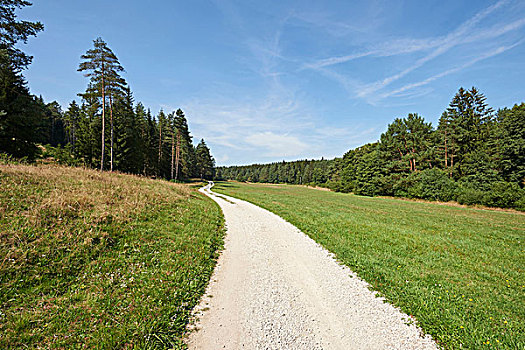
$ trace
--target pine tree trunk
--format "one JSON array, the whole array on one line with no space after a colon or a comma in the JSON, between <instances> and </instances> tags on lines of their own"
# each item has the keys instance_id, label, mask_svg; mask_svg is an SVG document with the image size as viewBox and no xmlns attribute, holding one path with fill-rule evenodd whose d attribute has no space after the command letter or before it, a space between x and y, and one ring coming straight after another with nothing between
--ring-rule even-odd
<instances>
[{"instance_id":1,"label":"pine tree trunk","mask_svg":"<svg viewBox=\"0 0 525 350\"><path fill-rule=\"evenodd\" d=\"M181 147L180 138L180 133L178 129L177 131L177 136L175 162L175 179L178 179L179 168L180 154L180 145Z\"/></svg>"},{"instance_id":2,"label":"pine tree trunk","mask_svg":"<svg viewBox=\"0 0 525 350\"><path fill-rule=\"evenodd\" d=\"M172 181L174 174L174 164L175 146L175 134L172 129L171 151L171 167L170 178Z\"/></svg>"},{"instance_id":3,"label":"pine tree trunk","mask_svg":"<svg viewBox=\"0 0 525 350\"><path fill-rule=\"evenodd\" d=\"M158 158L157 175L161 174L160 173L161 164L162 152L162 124L159 119L159 145Z\"/></svg>"},{"instance_id":4,"label":"pine tree trunk","mask_svg":"<svg viewBox=\"0 0 525 350\"><path fill-rule=\"evenodd\" d=\"M72 153L75 154L76 137L76 121L73 125L73 129L72 142Z\"/></svg>"},{"instance_id":5,"label":"pine tree trunk","mask_svg":"<svg viewBox=\"0 0 525 350\"><path fill-rule=\"evenodd\" d=\"M112 97L111 93L109 96L110 106L110 139L111 137L110 144L110 170L112 173L113 169L113 159L114 151L113 147L114 141L114 134L113 115Z\"/></svg>"},{"instance_id":6,"label":"pine tree trunk","mask_svg":"<svg viewBox=\"0 0 525 350\"><path fill-rule=\"evenodd\" d=\"M101 165L100 170L103 171L104 164L105 146L105 76L104 65L102 62L102 122L101 151Z\"/></svg>"},{"instance_id":7,"label":"pine tree trunk","mask_svg":"<svg viewBox=\"0 0 525 350\"><path fill-rule=\"evenodd\" d=\"M412 149L412 153L413 159L412 157L413 165L413 170L414 172L417 171L416 165L415 150L413 146Z\"/></svg>"},{"instance_id":8,"label":"pine tree trunk","mask_svg":"<svg viewBox=\"0 0 525 350\"><path fill-rule=\"evenodd\" d=\"M445 129L444 137L445 135L444 143L445 159L445 168L448 168L448 156L447 139L447 133Z\"/></svg>"},{"instance_id":9,"label":"pine tree trunk","mask_svg":"<svg viewBox=\"0 0 525 350\"><path fill-rule=\"evenodd\" d=\"M449 176L452 177L452 174L454 166L454 156L452 153L451 158L450 174Z\"/></svg>"}]
</instances>

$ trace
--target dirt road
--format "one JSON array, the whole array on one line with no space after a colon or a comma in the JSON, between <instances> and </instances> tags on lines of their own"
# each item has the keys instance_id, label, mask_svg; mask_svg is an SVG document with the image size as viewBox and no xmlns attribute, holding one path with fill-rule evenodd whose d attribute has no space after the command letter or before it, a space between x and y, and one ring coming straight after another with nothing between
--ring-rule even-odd
<instances>
[{"instance_id":1,"label":"dirt road","mask_svg":"<svg viewBox=\"0 0 525 350\"><path fill-rule=\"evenodd\" d=\"M197 312L200 321L197 325L198 331L191 333L187 343L191 349L437 349L429 336L421 336L419 330L413 325L407 325L408 317L376 296L368 289L367 284L346 267L341 266L330 254L296 228L279 217L259 207L243 201L211 192L208 186L202 190L220 205L225 215L227 230L225 249L220 258L211 282Z\"/></svg>"}]
</instances>

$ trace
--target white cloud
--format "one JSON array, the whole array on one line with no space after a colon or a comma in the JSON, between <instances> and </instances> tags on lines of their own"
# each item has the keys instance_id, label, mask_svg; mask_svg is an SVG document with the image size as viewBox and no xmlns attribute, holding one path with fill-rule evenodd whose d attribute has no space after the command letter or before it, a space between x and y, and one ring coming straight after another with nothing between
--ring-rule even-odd
<instances>
[{"instance_id":1,"label":"white cloud","mask_svg":"<svg viewBox=\"0 0 525 350\"><path fill-rule=\"evenodd\" d=\"M268 131L253 134L245 137L245 141L249 144L257 147L262 150L262 155L269 157L293 157L300 156L308 147L308 145L295 136L284 134L278 134Z\"/></svg>"},{"instance_id":2,"label":"white cloud","mask_svg":"<svg viewBox=\"0 0 525 350\"><path fill-rule=\"evenodd\" d=\"M263 96L254 101L228 101L225 97L219 100L196 100L183 104L182 108L188 117L190 128L196 139L204 137L211 148L218 165L241 164L287 160L340 156L350 148L372 141L377 137L375 128L366 127L363 123L354 123L350 126L345 125L329 126L322 116L309 114L312 109L306 102L298 98L292 100Z\"/></svg>"}]
</instances>

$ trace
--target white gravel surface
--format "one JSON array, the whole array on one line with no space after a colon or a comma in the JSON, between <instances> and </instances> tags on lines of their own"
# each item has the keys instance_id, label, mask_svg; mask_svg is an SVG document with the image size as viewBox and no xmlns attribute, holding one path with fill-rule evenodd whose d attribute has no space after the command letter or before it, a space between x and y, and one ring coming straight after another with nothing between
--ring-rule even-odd
<instances>
[{"instance_id":1,"label":"white gravel surface","mask_svg":"<svg viewBox=\"0 0 525 350\"><path fill-rule=\"evenodd\" d=\"M248 202L213 193L209 185L201 190L217 202L224 212L227 228L224 251L221 255L207 291L195 313L199 321L186 341L190 349L401 349L438 349L430 336L424 334L414 325L408 325L410 318L371 292L367 283L360 279L348 268L338 263L330 253L289 223L272 213Z\"/></svg>"}]
</instances>

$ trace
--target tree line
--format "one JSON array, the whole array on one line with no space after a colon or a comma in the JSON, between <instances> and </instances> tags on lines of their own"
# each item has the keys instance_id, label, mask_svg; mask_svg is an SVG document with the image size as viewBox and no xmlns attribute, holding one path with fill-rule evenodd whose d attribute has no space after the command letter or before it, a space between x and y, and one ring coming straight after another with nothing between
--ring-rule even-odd
<instances>
[{"instance_id":1,"label":"tree line","mask_svg":"<svg viewBox=\"0 0 525 350\"><path fill-rule=\"evenodd\" d=\"M474 87L470 89L460 88L440 118L436 129L419 114L409 114L405 117L396 119L390 124L377 142L367 144L349 151L342 157L327 161L304 161L218 168L217 175L223 178L241 181L304 184L311 183L341 192L352 192L359 195L373 196L382 195L445 201L457 201L462 204L476 204L525 210L525 103L517 104L510 108L504 108L495 112L486 102L485 96Z\"/></svg>"},{"instance_id":2,"label":"tree line","mask_svg":"<svg viewBox=\"0 0 525 350\"><path fill-rule=\"evenodd\" d=\"M215 162L204 139L194 146L186 117L181 109L168 113L161 110L156 116L140 102L135 103L131 88L122 75L125 70L117 56L101 38L94 39L92 48L82 55L78 70L88 79L86 90L78 94L80 102L73 100L64 112L57 102L45 103L43 98L31 95L21 72L31 63L32 58L16 47L19 42L27 42L28 38L43 30L42 23L17 20L15 10L31 5L28 1L20 0L0 1L0 109L0 152L13 157L34 160L39 157L51 156L60 162L72 165L80 165L112 171L116 170L129 173L179 180L194 177L213 178Z\"/></svg>"},{"instance_id":3,"label":"tree line","mask_svg":"<svg viewBox=\"0 0 525 350\"><path fill-rule=\"evenodd\" d=\"M242 166L217 167L216 172L216 179L225 179L246 182L277 183L300 184L325 184L328 180L328 176L331 172L331 168L333 165L333 160L328 160L323 159L319 160L301 160L289 162L282 161L269 164L257 164Z\"/></svg>"}]
</instances>

